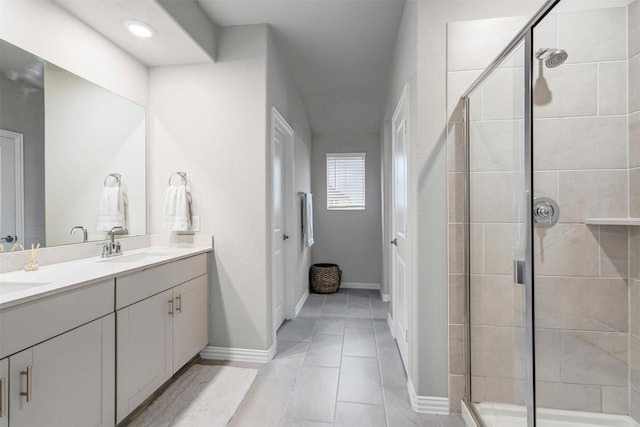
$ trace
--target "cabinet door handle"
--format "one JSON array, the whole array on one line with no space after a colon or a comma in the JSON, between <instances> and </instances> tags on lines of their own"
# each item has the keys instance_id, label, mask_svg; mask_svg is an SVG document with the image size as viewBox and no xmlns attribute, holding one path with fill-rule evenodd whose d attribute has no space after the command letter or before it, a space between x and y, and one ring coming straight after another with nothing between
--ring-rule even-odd
<instances>
[{"instance_id":1,"label":"cabinet door handle","mask_svg":"<svg viewBox=\"0 0 640 427\"><path fill-rule=\"evenodd\" d=\"M177 297L176 295L177 305L176 310L178 313L182 313L181 300L181 295L180 293Z\"/></svg>"},{"instance_id":2,"label":"cabinet door handle","mask_svg":"<svg viewBox=\"0 0 640 427\"><path fill-rule=\"evenodd\" d=\"M6 414L5 404L6 396L6 379L4 378L0 378L0 418L3 418Z\"/></svg>"},{"instance_id":3,"label":"cabinet door handle","mask_svg":"<svg viewBox=\"0 0 640 427\"><path fill-rule=\"evenodd\" d=\"M172 298L168 300L170 306L168 314L169 314L172 318L174 314L173 299L173 298Z\"/></svg>"},{"instance_id":4,"label":"cabinet door handle","mask_svg":"<svg viewBox=\"0 0 640 427\"><path fill-rule=\"evenodd\" d=\"M26 401L29 402L32 400L32 366L30 365L26 367L26 371L22 371L21 370L20 375L26 375L26 392L20 392L20 396L26 396Z\"/></svg>"}]
</instances>

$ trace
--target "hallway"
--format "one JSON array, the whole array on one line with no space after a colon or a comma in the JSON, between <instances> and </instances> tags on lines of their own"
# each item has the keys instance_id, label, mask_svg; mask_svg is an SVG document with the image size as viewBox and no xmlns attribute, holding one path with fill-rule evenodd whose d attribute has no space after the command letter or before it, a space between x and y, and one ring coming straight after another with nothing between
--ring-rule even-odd
<instances>
[{"instance_id":1,"label":"hallway","mask_svg":"<svg viewBox=\"0 0 640 427\"><path fill-rule=\"evenodd\" d=\"M327 295L311 294L296 320L285 323L278 332L277 354L271 362L262 366L254 383L229 424L233 427L262 426L268 427L389 426L461 427L465 424L459 416L422 415L412 411L407 392L407 380L396 345L391 335L387 322L388 303L382 302L378 291L343 289L337 293Z\"/></svg>"}]
</instances>

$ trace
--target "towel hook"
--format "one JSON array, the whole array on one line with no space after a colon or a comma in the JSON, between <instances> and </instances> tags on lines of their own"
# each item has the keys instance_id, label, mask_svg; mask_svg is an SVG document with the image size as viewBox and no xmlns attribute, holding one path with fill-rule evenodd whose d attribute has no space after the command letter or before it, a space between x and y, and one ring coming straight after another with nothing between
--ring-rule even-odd
<instances>
[{"instance_id":1,"label":"towel hook","mask_svg":"<svg viewBox=\"0 0 640 427\"><path fill-rule=\"evenodd\" d=\"M121 185L121 175L117 173L110 173L105 177L104 182L104 187L107 187L107 181L109 177L111 177L115 178L118 187L122 186Z\"/></svg>"},{"instance_id":2,"label":"towel hook","mask_svg":"<svg viewBox=\"0 0 640 427\"><path fill-rule=\"evenodd\" d=\"M171 180L173 177L173 176L177 175L181 177L184 183L184 186L188 185L187 184L187 179L186 172L178 171L179 172L175 172L170 176L169 181L169 185L171 185Z\"/></svg>"}]
</instances>

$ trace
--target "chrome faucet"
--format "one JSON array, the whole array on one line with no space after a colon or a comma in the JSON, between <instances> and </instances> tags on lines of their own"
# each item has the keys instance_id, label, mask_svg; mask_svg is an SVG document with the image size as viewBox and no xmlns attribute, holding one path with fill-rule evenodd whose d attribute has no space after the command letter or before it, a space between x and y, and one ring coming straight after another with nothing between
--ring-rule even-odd
<instances>
[{"instance_id":1,"label":"chrome faucet","mask_svg":"<svg viewBox=\"0 0 640 427\"><path fill-rule=\"evenodd\" d=\"M83 232L83 242L85 242L85 244L88 240L88 233L86 228L82 226L75 226L71 229L70 234L73 235L76 229L77 230L82 230Z\"/></svg>"},{"instance_id":2,"label":"chrome faucet","mask_svg":"<svg viewBox=\"0 0 640 427\"><path fill-rule=\"evenodd\" d=\"M122 255L121 246L120 242L115 241L115 235L116 231L123 231L125 235L129 233L126 228L121 226L116 226L111 229L110 234L110 242L108 242L104 245L102 254L102 258L105 258L113 256Z\"/></svg>"}]
</instances>

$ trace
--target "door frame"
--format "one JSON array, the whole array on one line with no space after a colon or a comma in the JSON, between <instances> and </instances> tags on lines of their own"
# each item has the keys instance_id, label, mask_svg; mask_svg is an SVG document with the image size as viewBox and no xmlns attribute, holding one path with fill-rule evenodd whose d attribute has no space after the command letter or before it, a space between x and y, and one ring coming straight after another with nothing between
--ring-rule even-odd
<instances>
[{"instance_id":1,"label":"door frame","mask_svg":"<svg viewBox=\"0 0 640 427\"><path fill-rule=\"evenodd\" d=\"M15 234L19 238L15 241L25 242L24 227L24 184L23 161L23 134L2 129L0 129L0 136L14 140L14 171L15 193Z\"/></svg>"},{"instance_id":2,"label":"door frame","mask_svg":"<svg viewBox=\"0 0 640 427\"><path fill-rule=\"evenodd\" d=\"M273 343L276 344L276 335L279 325L276 324L276 309L277 305L275 276L276 272L273 254L275 250L275 241L273 241L273 231L275 227L275 215L273 179L274 136L277 129L287 136L283 146L284 193L282 201L283 205L284 229L289 231L289 243L295 239L294 226L293 220L295 211L294 184L294 155L293 150L295 139L295 133L293 129L273 105L271 109L270 162L270 204L271 208L270 217L270 238L271 242L269 255L271 270L272 304L272 319ZM293 252L289 244L284 243L283 248L284 270L284 281L283 312L285 320L295 317L295 309L294 294L289 287L293 283L294 273Z\"/></svg>"},{"instance_id":3,"label":"door frame","mask_svg":"<svg viewBox=\"0 0 640 427\"><path fill-rule=\"evenodd\" d=\"M404 109L403 119L405 120L406 136L405 143L407 161L406 170L407 200L406 213L407 229L410 230L410 217L409 182L410 130L409 84L407 81L404 86L392 117L391 124L391 205L390 224L391 238L394 239L396 234L396 215L395 202L396 198L395 165L396 127L398 117ZM408 302L412 287L411 284L412 270L411 259L411 248L410 233L406 232L406 271L409 277L406 277L407 287L405 291L406 307L406 352L405 369L409 373L410 361L410 353L411 344L410 340L411 306ZM397 310L397 290L396 277L395 254L396 248L392 248L390 254L390 276L391 280L390 284L391 302L393 311L392 322L390 326L391 332L393 337L398 341L398 335L396 331L397 324L396 320Z\"/></svg>"}]
</instances>

